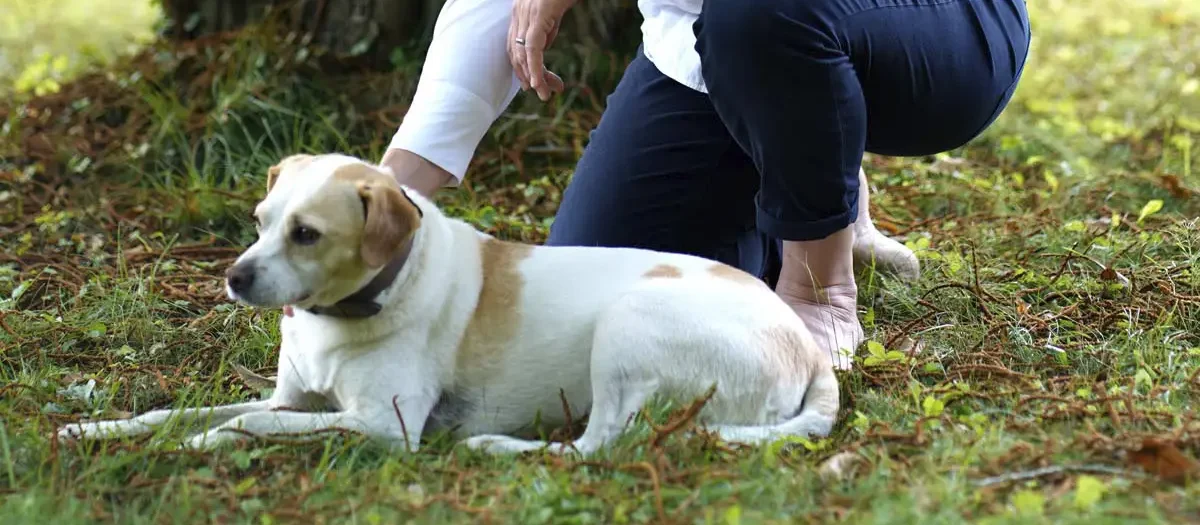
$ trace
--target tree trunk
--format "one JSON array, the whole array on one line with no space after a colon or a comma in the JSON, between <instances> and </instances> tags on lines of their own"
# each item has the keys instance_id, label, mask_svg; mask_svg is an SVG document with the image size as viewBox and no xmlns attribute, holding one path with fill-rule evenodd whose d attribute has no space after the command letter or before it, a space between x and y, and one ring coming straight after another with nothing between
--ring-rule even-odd
<instances>
[{"instance_id":1,"label":"tree trunk","mask_svg":"<svg viewBox=\"0 0 1200 525\"><path fill-rule=\"evenodd\" d=\"M170 22L168 37L184 40L234 30L249 24L271 19L277 20L290 30L310 37L313 43L343 57L359 57L371 67L386 68L394 48L415 48L422 53L428 46L433 27L444 0L162 0ZM574 8L565 21L560 38L564 44L575 43L603 49L625 48L639 32L640 19L636 9L636 0L589 0Z\"/></svg>"}]
</instances>

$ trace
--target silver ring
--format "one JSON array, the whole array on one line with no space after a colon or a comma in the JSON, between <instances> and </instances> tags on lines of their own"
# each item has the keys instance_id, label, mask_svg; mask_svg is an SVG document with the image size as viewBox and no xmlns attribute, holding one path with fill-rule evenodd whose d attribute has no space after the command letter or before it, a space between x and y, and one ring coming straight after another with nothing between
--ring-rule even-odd
<instances>
[{"instance_id":1,"label":"silver ring","mask_svg":"<svg viewBox=\"0 0 1200 525\"><path fill-rule=\"evenodd\" d=\"M515 38L514 41L517 45L524 46L526 45L526 42L524 38Z\"/></svg>"}]
</instances>

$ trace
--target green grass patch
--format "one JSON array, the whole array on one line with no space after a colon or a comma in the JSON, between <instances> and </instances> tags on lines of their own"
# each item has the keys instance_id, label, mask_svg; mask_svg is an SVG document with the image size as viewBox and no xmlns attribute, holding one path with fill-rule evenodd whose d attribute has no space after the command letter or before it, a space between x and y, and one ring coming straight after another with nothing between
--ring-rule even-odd
<instances>
[{"instance_id":1,"label":"green grass patch","mask_svg":"<svg viewBox=\"0 0 1200 525\"><path fill-rule=\"evenodd\" d=\"M4 0L0 7L0 77L0 96L25 98L53 93L61 89L61 84L82 72L98 66L106 66L137 51L155 38L155 30L162 17L161 8L156 0Z\"/></svg>"}]
</instances>

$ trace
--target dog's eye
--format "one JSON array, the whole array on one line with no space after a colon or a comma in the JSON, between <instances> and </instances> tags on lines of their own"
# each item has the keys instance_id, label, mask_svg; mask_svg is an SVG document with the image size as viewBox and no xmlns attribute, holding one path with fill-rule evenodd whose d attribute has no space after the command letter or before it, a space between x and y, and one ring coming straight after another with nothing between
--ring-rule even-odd
<instances>
[{"instance_id":1,"label":"dog's eye","mask_svg":"<svg viewBox=\"0 0 1200 525\"><path fill-rule=\"evenodd\" d=\"M300 225L293 230L291 236L294 242L301 245L310 245L314 243L319 239L320 235L316 230L306 226Z\"/></svg>"}]
</instances>

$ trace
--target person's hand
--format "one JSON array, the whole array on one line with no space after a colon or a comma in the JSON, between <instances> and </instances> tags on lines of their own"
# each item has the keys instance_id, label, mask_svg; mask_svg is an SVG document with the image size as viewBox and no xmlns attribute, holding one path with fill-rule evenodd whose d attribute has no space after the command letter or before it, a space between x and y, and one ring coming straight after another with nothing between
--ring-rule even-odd
<instances>
[{"instance_id":1,"label":"person's hand","mask_svg":"<svg viewBox=\"0 0 1200 525\"><path fill-rule=\"evenodd\" d=\"M544 63L544 51L552 44L558 33L563 15L578 0L514 0L507 45L508 54L516 75L521 82L523 90L534 89L542 101L548 101L552 93L561 91L564 86L561 78L546 69Z\"/></svg>"},{"instance_id":2,"label":"person's hand","mask_svg":"<svg viewBox=\"0 0 1200 525\"><path fill-rule=\"evenodd\" d=\"M856 312L857 291L855 285L844 285L825 288L822 294L810 287L777 287L776 292L798 315L802 319L816 341L819 350L830 355L836 369L846 370L850 368L855 350L865 337Z\"/></svg>"}]
</instances>

